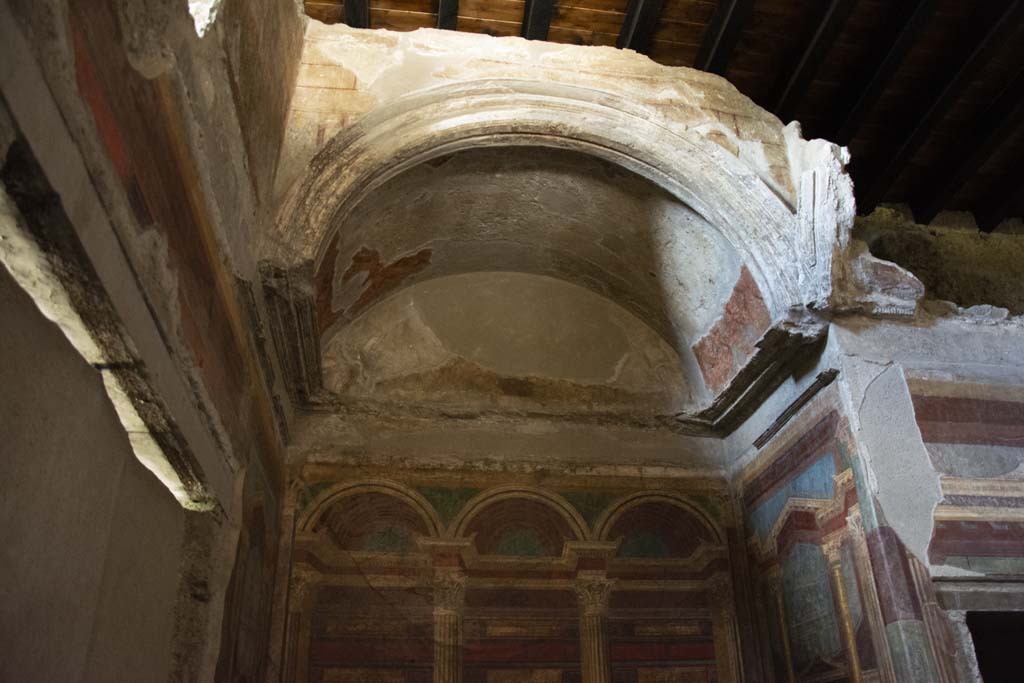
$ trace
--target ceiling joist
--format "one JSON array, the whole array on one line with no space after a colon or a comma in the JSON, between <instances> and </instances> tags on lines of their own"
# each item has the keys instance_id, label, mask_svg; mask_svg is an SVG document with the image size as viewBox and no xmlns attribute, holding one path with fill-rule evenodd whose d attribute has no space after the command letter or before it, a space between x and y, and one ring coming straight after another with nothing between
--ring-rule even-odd
<instances>
[{"instance_id":1,"label":"ceiling joist","mask_svg":"<svg viewBox=\"0 0 1024 683\"><path fill-rule=\"evenodd\" d=\"M926 189L910 204L917 222L929 224L955 194L975 175L998 148L1009 138L1024 116L1024 67L1021 67L1015 76L980 117L975 121L950 162L942 164L940 168L950 170L940 177L928 182ZM990 229L995 225L981 225Z\"/></svg>"},{"instance_id":2,"label":"ceiling joist","mask_svg":"<svg viewBox=\"0 0 1024 683\"><path fill-rule=\"evenodd\" d=\"M630 0L628 5L626 14L616 44L617 48L631 49L644 54L648 53L663 5L663 0Z\"/></svg>"},{"instance_id":3,"label":"ceiling joist","mask_svg":"<svg viewBox=\"0 0 1024 683\"><path fill-rule=\"evenodd\" d=\"M839 125L831 139L841 144L848 144L859 127L865 113L873 107L890 82L893 76L902 64L907 54L919 38L920 33L931 17L939 0L917 0L915 6L901 29L851 105L847 107Z\"/></svg>"},{"instance_id":4,"label":"ceiling joist","mask_svg":"<svg viewBox=\"0 0 1024 683\"><path fill-rule=\"evenodd\" d=\"M1015 29L1024 11L1024 0L1012 0L1002 11L975 45L967 57L938 90L938 94L932 99L922 114L905 134L896 139L902 140L896 149L869 180L867 190L858 197L859 212L870 212L884 199L889 189L931 135L937 125L952 107L977 74L988 61L996 48L1000 46L1006 35Z\"/></svg>"},{"instance_id":5,"label":"ceiling joist","mask_svg":"<svg viewBox=\"0 0 1024 683\"><path fill-rule=\"evenodd\" d=\"M345 0L343 8L344 10L344 20L347 25L354 28L370 28L369 4L368 0Z\"/></svg>"},{"instance_id":6,"label":"ceiling joist","mask_svg":"<svg viewBox=\"0 0 1024 683\"><path fill-rule=\"evenodd\" d=\"M457 30L458 8L458 0L439 0L437 20L437 29Z\"/></svg>"},{"instance_id":7,"label":"ceiling joist","mask_svg":"<svg viewBox=\"0 0 1024 683\"><path fill-rule=\"evenodd\" d=\"M527 0L524 12L522 27L522 37L531 40L547 40L553 12L553 0Z\"/></svg>"},{"instance_id":8,"label":"ceiling joist","mask_svg":"<svg viewBox=\"0 0 1024 683\"><path fill-rule=\"evenodd\" d=\"M721 75L725 74L744 27L752 14L753 0L720 0L710 23L707 28L695 62L695 68Z\"/></svg>"},{"instance_id":9,"label":"ceiling joist","mask_svg":"<svg viewBox=\"0 0 1024 683\"><path fill-rule=\"evenodd\" d=\"M792 118L794 110L803 98L818 69L835 43L836 39L842 31L856 4L856 0L831 0L817 24L813 35L779 91L773 110L784 122Z\"/></svg>"}]
</instances>

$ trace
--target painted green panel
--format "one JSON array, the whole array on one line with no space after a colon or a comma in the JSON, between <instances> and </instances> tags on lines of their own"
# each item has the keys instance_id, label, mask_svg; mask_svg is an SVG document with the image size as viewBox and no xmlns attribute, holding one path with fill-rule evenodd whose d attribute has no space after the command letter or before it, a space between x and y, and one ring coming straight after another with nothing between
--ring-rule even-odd
<instances>
[{"instance_id":1,"label":"painted green panel","mask_svg":"<svg viewBox=\"0 0 1024 683\"><path fill-rule=\"evenodd\" d=\"M469 500L480 493L481 489L472 488L420 487L415 489L427 499L445 525L450 523Z\"/></svg>"},{"instance_id":2,"label":"painted green panel","mask_svg":"<svg viewBox=\"0 0 1024 683\"><path fill-rule=\"evenodd\" d=\"M414 542L407 529L395 527L387 527L375 531L366 537L362 545L362 550L373 552L406 553L414 549Z\"/></svg>"},{"instance_id":3,"label":"painted green panel","mask_svg":"<svg viewBox=\"0 0 1024 683\"><path fill-rule=\"evenodd\" d=\"M670 549L663 539L648 531L624 537L619 554L624 557L639 558L664 558L670 556Z\"/></svg>"},{"instance_id":4,"label":"painted green panel","mask_svg":"<svg viewBox=\"0 0 1024 683\"><path fill-rule=\"evenodd\" d=\"M727 521L724 517L723 512L719 506L718 500L703 494L687 494L686 498L698 507L714 521L719 524L723 524Z\"/></svg>"},{"instance_id":5,"label":"painted green panel","mask_svg":"<svg viewBox=\"0 0 1024 683\"><path fill-rule=\"evenodd\" d=\"M592 528L597 520L612 502L624 494L620 492L598 491L580 491L558 492L573 506Z\"/></svg>"},{"instance_id":6,"label":"painted green panel","mask_svg":"<svg viewBox=\"0 0 1024 683\"><path fill-rule=\"evenodd\" d=\"M530 557L539 557L547 554L541 539L531 531L526 529L517 529L506 533L498 539L495 549L496 554L507 556Z\"/></svg>"},{"instance_id":7,"label":"painted green panel","mask_svg":"<svg viewBox=\"0 0 1024 683\"><path fill-rule=\"evenodd\" d=\"M303 510L309 506L321 493L332 486L336 482L326 481L312 483L299 490L296 501L298 510Z\"/></svg>"}]
</instances>

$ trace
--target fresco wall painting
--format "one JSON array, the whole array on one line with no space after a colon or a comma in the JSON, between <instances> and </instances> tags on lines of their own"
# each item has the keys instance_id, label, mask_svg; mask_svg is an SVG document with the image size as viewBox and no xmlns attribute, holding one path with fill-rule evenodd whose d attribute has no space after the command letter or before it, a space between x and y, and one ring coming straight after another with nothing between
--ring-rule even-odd
<instances>
[{"instance_id":1,"label":"fresco wall painting","mask_svg":"<svg viewBox=\"0 0 1024 683\"><path fill-rule=\"evenodd\" d=\"M869 494L863 465L836 395L828 390L803 409L740 473L741 497L763 641L770 644L770 680L791 682L830 681L949 681L946 663L937 662L932 651L945 649L948 628L942 616L928 612L935 599L926 568L906 550Z\"/></svg>"},{"instance_id":2,"label":"fresco wall painting","mask_svg":"<svg viewBox=\"0 0 1024 683\"><path fill-rule=\"evenodd\" d=\"M419 683L423 681L465 681L469 683L570 683L581 681L628 683L725 683L739 680L737 631L725 538L727 491L691 497L674 490L635 491L585 486L556 490L529 485L467 487L464 481L416 486L382 479L337 483L337 479L309 484L298 496L284 671L288 681Z\"/></svg>"},{"instance_id":3,"label":"fresco wall painting","mask_svg":"<svg viewBox=\"0 0 1024 683\"><path fill-rule=\"evenodd\" d=\"M1024 387L987 384L918 377L908 379L918 427L934 467L939 472L943 498L935 513L935 525L928 560L934 565L943 565L1004 580L1024 580Z\"/></svg>"}]
</instances>

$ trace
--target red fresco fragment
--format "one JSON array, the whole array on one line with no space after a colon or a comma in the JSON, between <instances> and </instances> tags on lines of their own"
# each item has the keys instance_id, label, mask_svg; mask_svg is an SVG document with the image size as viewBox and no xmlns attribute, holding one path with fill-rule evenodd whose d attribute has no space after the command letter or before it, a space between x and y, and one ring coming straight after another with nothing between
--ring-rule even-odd
<instances>
[{"instance_id":1,"label":"red fresco fragment","mask_svg":"<svg viewBox=\"0 0 1024 683\"><path fill-rule=\"evenodd\" d=\"M708 388L716 393L725 387L746 364L755 352L757 343L770 326L771 318L758 286L748 269L744 266L722 315L705 335L692 347Z\"/></svg>"},{"instance_id":2,"label":"red fresco fragment","mask_svg":"<svg viewBox=\"0 0 1024 683\"><path fill-rule=\"evenodd\" d=\"M398 288L407 278L429 266L431 262L432 250L427 248L399 258L391 263L385 265L378 251L364 246L353 257L341 280L343 283L348 281L360 273L365 273L362 292L358 298L345 312L349 317L354 317L371 304L386 294Z\"/></svg>"}]
</instances>

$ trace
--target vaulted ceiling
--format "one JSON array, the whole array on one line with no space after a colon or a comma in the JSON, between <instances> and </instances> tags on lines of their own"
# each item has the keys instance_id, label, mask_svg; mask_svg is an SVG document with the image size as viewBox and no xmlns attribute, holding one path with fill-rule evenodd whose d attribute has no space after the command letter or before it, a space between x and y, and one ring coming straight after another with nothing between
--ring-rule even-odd
<instances>
[{"instance_id":1,"label":"vaulted ceiling","mask_svg":"<svg viewBox=\"0 0 1024 683\"><path fill-rule=\"evenodd\" d=\"M981 230L993 230L1003 219L1024 214L1024 177L1019 173L1024 147L1024 0L995 0L983 3L948 0L387 0L305 0L306 14L323 22L402 31L430 27L573 44L617 46L636 50L663 64L691 66L724 75L755 102L785 120L800 120L807 138L822 137L850 146L859 210L864 214L883 202L909 203L918 222L928 223L942 210L972 210Z\"/></svg>"}]
</instances>

